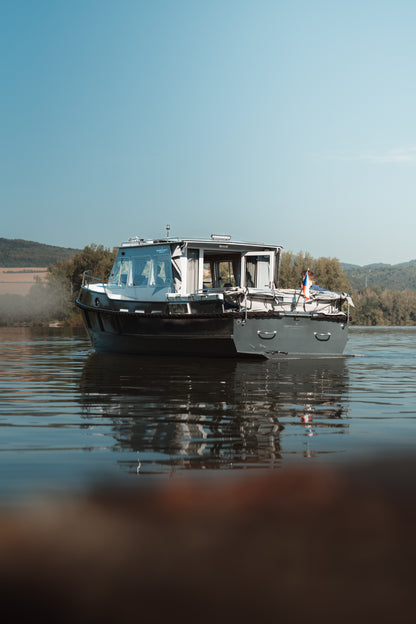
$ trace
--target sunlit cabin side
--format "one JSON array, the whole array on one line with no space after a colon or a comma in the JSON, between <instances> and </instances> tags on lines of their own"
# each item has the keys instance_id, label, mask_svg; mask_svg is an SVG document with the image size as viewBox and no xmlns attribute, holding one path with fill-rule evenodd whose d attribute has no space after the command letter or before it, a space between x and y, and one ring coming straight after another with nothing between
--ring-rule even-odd
<instances>
[{"instance_id":1,"label":"sunlit cabin side","mask_svg":"<svg viewBox=\"0 0 416 624\"><path fill-rule=\"evenodd\" d=\"M150 302L167 302L170 294L187 295L208 293L236 287L260 289L277 287L280 247L270 246L241 244L229 241L220 243L216 238L210 241L189 240L173 241L133 241L122 245L118 252L107 286L107 292L111 298Z\"/></svg>"}]
</instances>

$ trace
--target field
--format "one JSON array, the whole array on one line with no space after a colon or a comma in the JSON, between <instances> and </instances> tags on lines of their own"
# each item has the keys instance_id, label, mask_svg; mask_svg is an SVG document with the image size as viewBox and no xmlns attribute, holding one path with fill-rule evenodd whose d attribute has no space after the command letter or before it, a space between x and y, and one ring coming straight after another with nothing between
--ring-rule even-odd
<instances>
[{"instance_id":1,"label":"field","mask_svg":"<svg viewBox=\"0 0 416 624\"><path fill-rule=\"evenodd\" d=\"M48 270L47 267L21 267L17 268L0 268L0 295L10 294L21 295L27 295L32 287L36 282L36 278L44 278Z\"/></svg>"}]
</instances>

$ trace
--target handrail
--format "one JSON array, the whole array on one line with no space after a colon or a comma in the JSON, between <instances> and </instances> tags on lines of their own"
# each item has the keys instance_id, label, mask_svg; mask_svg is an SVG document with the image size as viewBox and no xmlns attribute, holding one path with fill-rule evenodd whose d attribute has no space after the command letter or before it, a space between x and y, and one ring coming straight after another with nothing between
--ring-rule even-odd
<instances>
[{"instance_id":1,"label":"handrail","mask_svg":"<svg viewBox=\"0 0 416 624\"><path fill-rule=\"evenodd\" d=\"M224 286L220 287L215 287L211 288L211 287L199 289L195 289L194 293L199 295L216 294L223 294L227 293L234 294L241 294L245 291L242 287L236 286Z\"/></svg>"},{"instance_id":2,"label":"handrail","mask_svg":"<svg viewBox=\"0 0 416 624\"><path fill-rule=\"evenodd\" d=\"M103 279L90 275L90 270L87 270L83 272L82 277L82 286L84 286L94 280L97 282L105 284Z\"/></svg>"}]
</instances>

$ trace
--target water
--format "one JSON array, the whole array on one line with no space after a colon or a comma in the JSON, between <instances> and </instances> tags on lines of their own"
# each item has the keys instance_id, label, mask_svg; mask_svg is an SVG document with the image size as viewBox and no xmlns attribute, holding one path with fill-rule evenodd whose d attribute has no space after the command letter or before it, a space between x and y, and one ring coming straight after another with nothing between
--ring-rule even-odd
<instances>
[{"instance_id":1,"label":"water","mask_svg":"<svg viewBox=\"0 0 416 624\"><path fill-rule=\"evenodd\" d=\"M282 469L296 462L324 463L351 462L374 456L387 462L397 455L414 452L416 417L416 328L351 328L347 354L356 356L338 360L288 361L228 360L193 358L163 358L99 355L92 352L83 330L11 328L0 328L0 502L85 490L96 484L120 482L140 487L160 479L233 475L242 478L248 469Z\"/></svg>"}]
</instances>

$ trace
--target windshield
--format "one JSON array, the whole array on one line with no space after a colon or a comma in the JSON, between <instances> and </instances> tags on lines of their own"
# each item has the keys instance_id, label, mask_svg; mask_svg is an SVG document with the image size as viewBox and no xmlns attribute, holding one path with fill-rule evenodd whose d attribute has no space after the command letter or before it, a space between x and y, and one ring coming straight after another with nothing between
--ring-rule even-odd
<instances>
[{"instance_id":1,"label":"windshield","mask_svg":"<svg viewBox=\"0 0 416 624\"><path fill-rule=\"evenodd\" d=\"M170 247L168 246L141 247L140 248L120 249L109 278L108 285L111 288L120 288L137 289L142 292L137 293L137 296L145 296L153 297L158 291L169 292L173 291L172 265ZM133 292L129 296L133 296Z\"/></svg>"}]
</instances>

